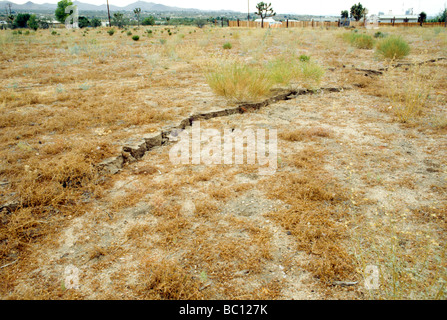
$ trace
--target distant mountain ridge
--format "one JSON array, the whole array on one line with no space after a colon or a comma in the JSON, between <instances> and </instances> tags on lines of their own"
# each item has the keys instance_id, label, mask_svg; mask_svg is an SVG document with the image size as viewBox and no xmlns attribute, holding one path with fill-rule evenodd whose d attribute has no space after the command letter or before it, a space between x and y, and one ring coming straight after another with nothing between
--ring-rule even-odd
<instances>
[{"instance_id":1,"label":"distant mountain ridge","mask_svg":"<svg viewBox=\"0 0 447 320\"><path fill-rule=\"evenodd\" d=\"M113 5L109 5L111 11L132 11L136 8L141 8L142 11L162 12L163 11L202 11L198 9L184 8L167 6L162 4L153 3L153 2L138 1L123 7ZM43 3L45 4L37 4L30 1L23 4L16 4L11 1L0 1L0 10L4 10L4 9L8 3L12 4L11 10L27 10L31 11L36 10L55 10L58 4ZM78 1L73 1L74 4L77 5L80 11L107 11L107 4L100 5L96 5L85 3Z\"/></svg>"}]
</instances>

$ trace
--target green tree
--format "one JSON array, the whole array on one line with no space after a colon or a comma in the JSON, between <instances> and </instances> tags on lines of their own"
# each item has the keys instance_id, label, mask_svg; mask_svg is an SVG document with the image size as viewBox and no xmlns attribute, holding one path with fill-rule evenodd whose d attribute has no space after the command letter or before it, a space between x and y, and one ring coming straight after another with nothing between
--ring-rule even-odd
<instances>
[{"instance_id":1,"label":"green tree","mask_svg":"<svg viewBox=\"0 0 447 320\"><path fill-rule=\"evenodd\" d=\"M80 16L78 19L78 24L79 28L84 28L89 26L90 25L90 21L88 20L89 19L83 16Z\"/></svg>"},{"instance_id":2,"label":"green tree","mask_svg":"<svg viewBox=\"0 0 447 320\"><path fill-rule=\"evenodd\" d=\"M102 24L101 20L98 18L94 18L90 21L90 25L95 28L98 27L100 27Z\"/></svg>"},{"instance_id":3,"label":"green tree","mask_svg":"<svg viewBox=\"0 0 447 320\"><path fill-rule=\"evenodd\" d=\"M112 25L119 27L117 28L122 28L124 25L124 17L123 13L118 12L113 14Z\"/></svg>"},{"instance_id":4,"label":"green tree","mask_svg":"<svg viewBox=\"0 0 447 320\"><path fill-rule=\"evenodd\" d=\"M62 23L65 23L65 19L70 15L67 13L65 13L65 10L68 6L73 5L73 4L74 3L69 0L62 0L58 2L57 7L55 11L55 14L56 20Z\"/></svg>"},{"instance_id":5,"label":"green tree","mask_svg":"<svg viewBox=\"0 0 447 320\"><path fill-rule=\"evenodd\" d=\"M341 18L347 19L349 17L349 13L348 10L344 10L342 11L341 12Z\"/></svg>"},{"instance_id":6,"label":"green tree","mask_svg":"<svg viewBox=\"0 0 447 320\"><path fill-rule=\"evenodd\" d=\"M438 22L446 22L447 10L447 9L445 9L438 15L437 20L438 18Z\"/></svg>"},{"instance_id":7,"label":"green tree","mask_svg":"<svg viewBox=\"0 0 447 320\"><path fill-rule=\"evenodd\" d=\"M267 18L275 16L276 14L271 6L271 3L268 4L263 2L261 2L257 4L256 9L258 10L255 14L261 17L261 25L262 29L264 27L263 22L265 18Z\"/></svg>"},{"instance_id":8,"label":"green tree","mask_svg":"<svg viewBox=\"0 0 447 320\"><path fill-rule=\"evenodd\" d=\"M421 12L418 17L418 21L419 23L423 23L425 22L427 18L427 14L425 12Z\"/></svg>"},{"instance_id":9,"label":"green tree","mask_svg":"<svg viewBox=\"0 0 447 320\"><path fill-rule=\"evenodd\" d=\"M428 20L428 22L444 22L446 21L447 9L447 8L445 9L444 9L433 19Z\"/></svg>"},{"instance_id":10,"label":"green tree","mask_svg":"<svg viewBox=\"0 0 447 320\"><path fill-rule=\"evenodd\" d=\"M136 8L135 7L134 12L137 17L138 25L139 28L140 24L140 20L141 8Z\"/></svg>"},{"instance_id":11,"label":"green tree","mask_svg":"<svg viewBox=\"0 0 447 320\"><path fill-rule=\"evenodd\" d=\"M350 16L356 20L357 21L358 21L364 16L366 12L366 8L364 8L360 2L357 4L355 4L351 7L350 12Z\"/></svg>"},{"instance_id":12,"label":"green tree","mask_svg":"<svg viewBox=\"0 0 447 320\"><path fill-rule=\"evenodd\" d=\"M144 18L142 22L143 25L155 25L155 18L153 16L149 16L149 17Z\"/></svg>"},{"instance_id":13,"label":"green tree","mask_svg":"<svg viewBox=\"0 0 447 320\"><path fill-rule=\"evenodd\" d=\"M206 25L207 21L206 20L201 18L197 18L195 21L195 25L196 23L197 27L202 28Z\"/></svg>"},{"instance_id":14,"label":"green tree","mask_svg":"<svg viewBox=\"0 0 447 320\"><path fill-rule=\"evenodd\" d=\"M18 13L13 22L13 28L25 28L27 27L27 23L31 16L31 15L27 13L24 14Z\"/></svg>"},{"instance_id":15,"label":"green tree","mask_svg":"<svg viewBox=\"0 0 447 320\"><path fill-rule=\"evenodd\" d=\"M29 28L34 30L36 31L38 29L39 25L37 18L35 14L32 14L29 19L27 23L27 24Z\"/></svg>"}]
</instances>

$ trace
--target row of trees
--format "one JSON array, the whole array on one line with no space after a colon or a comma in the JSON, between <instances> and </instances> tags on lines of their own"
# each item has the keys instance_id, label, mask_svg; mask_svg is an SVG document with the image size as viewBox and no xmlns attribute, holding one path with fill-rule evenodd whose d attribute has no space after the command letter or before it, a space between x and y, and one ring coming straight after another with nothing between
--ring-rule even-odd
<instances>
[{"instance_id":1,"label":"row of trees","mask_svg":"<svg viewBox=\"0 0 447 320\"><path fill-rule=\"evenodd\" d=\"M74 4L69 0L60 0L58 4L55 14L57 20L62 23L65 23L66 18L70 15L66 12L66 8ZM115 12L111 20L111 25L116 26L120 28L124 26L130 24L130 20L124 16L124 14L120 12ZM95 18L90 21L85 17L79 17L79 27L82 28L88 26L94 27L102 25L99 19ZM155 25L155 18L151 16L143 19L142 24L145 25ZM137 8L133 10L136 18L137 18L138 26L140 25L141 8Z\"/></svg>"},{"instance_id":2,"label":"row of trees","mask_svg":"<svg viewBox=\"0 0 447 320\"><path fill-rule=\"evenodd\" d=\"M41 29L47 29L51 26L52 22L49 18L39 18L34 14L20 13L13 17L10 27L14 29L19 28L29 28L34 30ZM89 27L97 27L101 26L101 20L97 18L94 18L90 20L86 17L80 16L78 20L78 24L80 28Z\"/></svg>"},{"instance_id":3,"label":"row of trees","mask_svg":"<svg viewBox=\"0 0 447 320\"><path fill-rule=\"evenodd\" d=\"M256 7L257 11L254 13L261 18L263 23L265 18L272 17L276 15L270 3L259 2ZM125 18L123 14L119 12L113 14L113 19L111 20L111 24L120 28L124 26L129 24L128 18ZM206 19L198 18L200 19L190 19L189 23L194 24L201 28L208 23L215 23L218 21L213 18L204 20ZM142 24L145 25L155 25L155 18L151 16L143 19ZM134 11L135 16L137 17L138 25L140 25L140 20L141 8L135 8ZM64 13L66 8L71 2L68 0L63 0L58 3L58 8L60 4L60 7L64 6ZM168 16L165 20L169 23L171 19ZM60 18L65 21L66 16ZM222 25L225 18L221 18Z\"/></svg>"},{"instance_id":4,"label":"row of trees","mask_svg":"<svg viewBox=\"0 0 447 320\"><path fill-rule=\"evenodd\" d=\"M438 15L435 19L432 19L428 21L430 22L446 22L447 14L447 8L444 8Z\"/></svg>"},{"instance_id":5,"label":"row of trees","mask_svg":"<svg viewBox=\"0 0 447 320\"><path fill-rule=\"evenodd\" d=\"M20 13L15 16L13 15L8 17L8 18L10 22L9 27L14 28L12 29L19 28L29 28L34 30L41 29L46 29L50 27L51 21L45 18L39 18L34 14L30 14L26 13L24 14Z\"/></svg>"}]
</instances>

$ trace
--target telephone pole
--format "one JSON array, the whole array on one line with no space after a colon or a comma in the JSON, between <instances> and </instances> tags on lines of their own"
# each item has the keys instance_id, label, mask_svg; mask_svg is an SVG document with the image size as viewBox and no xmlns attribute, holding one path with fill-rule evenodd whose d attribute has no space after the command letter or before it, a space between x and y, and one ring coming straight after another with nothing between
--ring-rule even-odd
<instances>
[{"instance_id":1,"label":"telephone pole","mask_svg":"<svg viewBox=\"0 0 447 320\"><path fill-rule=\"evenodd\" d=\"M111 27L111 22L110 15L109 4L108 0L107 1L107 7L108 13L109 27Z\"/></svg>"},{"instance_id":2,"label":"telephone pole","mask_svg":"<svg viewBox=\"0 0 447 320\"><path fill-rule=\"evenodd\" d=\"M11 15L11 11L12 3L7 3L6 6L6 11L7 15Z\"/></svg>"},{"instance_id":3,"label":"telephone pole","mask_svg":"<svg viewBox=\"0 0 447 320\"><path fill-rule=\"evenodd\" d=\"M250 19L250 10L249 7L250 9L249 0L248 1L248 16L247 20L249 23Z\"/></svg>"}]
</instances>

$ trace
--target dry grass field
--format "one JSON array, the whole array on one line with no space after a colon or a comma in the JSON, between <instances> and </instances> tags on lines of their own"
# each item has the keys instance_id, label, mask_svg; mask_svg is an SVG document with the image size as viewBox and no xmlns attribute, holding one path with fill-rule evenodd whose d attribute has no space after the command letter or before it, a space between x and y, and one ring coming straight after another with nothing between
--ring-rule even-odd
<instances>
[{"instance_id":1,"label":"dry grass field","mask_svg":"<svg viewBox=\"0 0 447 320\"><path fill-rule=\"evenodd\" d=\"M167 27L138 28L108 34L106 29L39 31L27 34L0 30L0 160L0 298L5 299L447 299L447 58L447 48L447 30L443 28L381 28L382 35L401 37L411 49L407 56L391 60L378 53L375 45L383 40L373 36L378 30L323 29L271 29ZM172 142L150 149L139 161L129 161L117 174L106 174L97 170L97 163L121 153L124 145L174 125L192 114L219 110L268 99L282 90L309 89L304 93L259 109L201 121L202 129L276 129L278 133L278 167L275 175L258 175L259 165L174 165L168 157ZM371 290L364 285L369 265L378 267L379 288ZM77 267L79 287L67 285L67 268ZM362 34L361 44L350 35ZM319 88L340 88L335 92Z\"/></svg>"}]
</instances>

